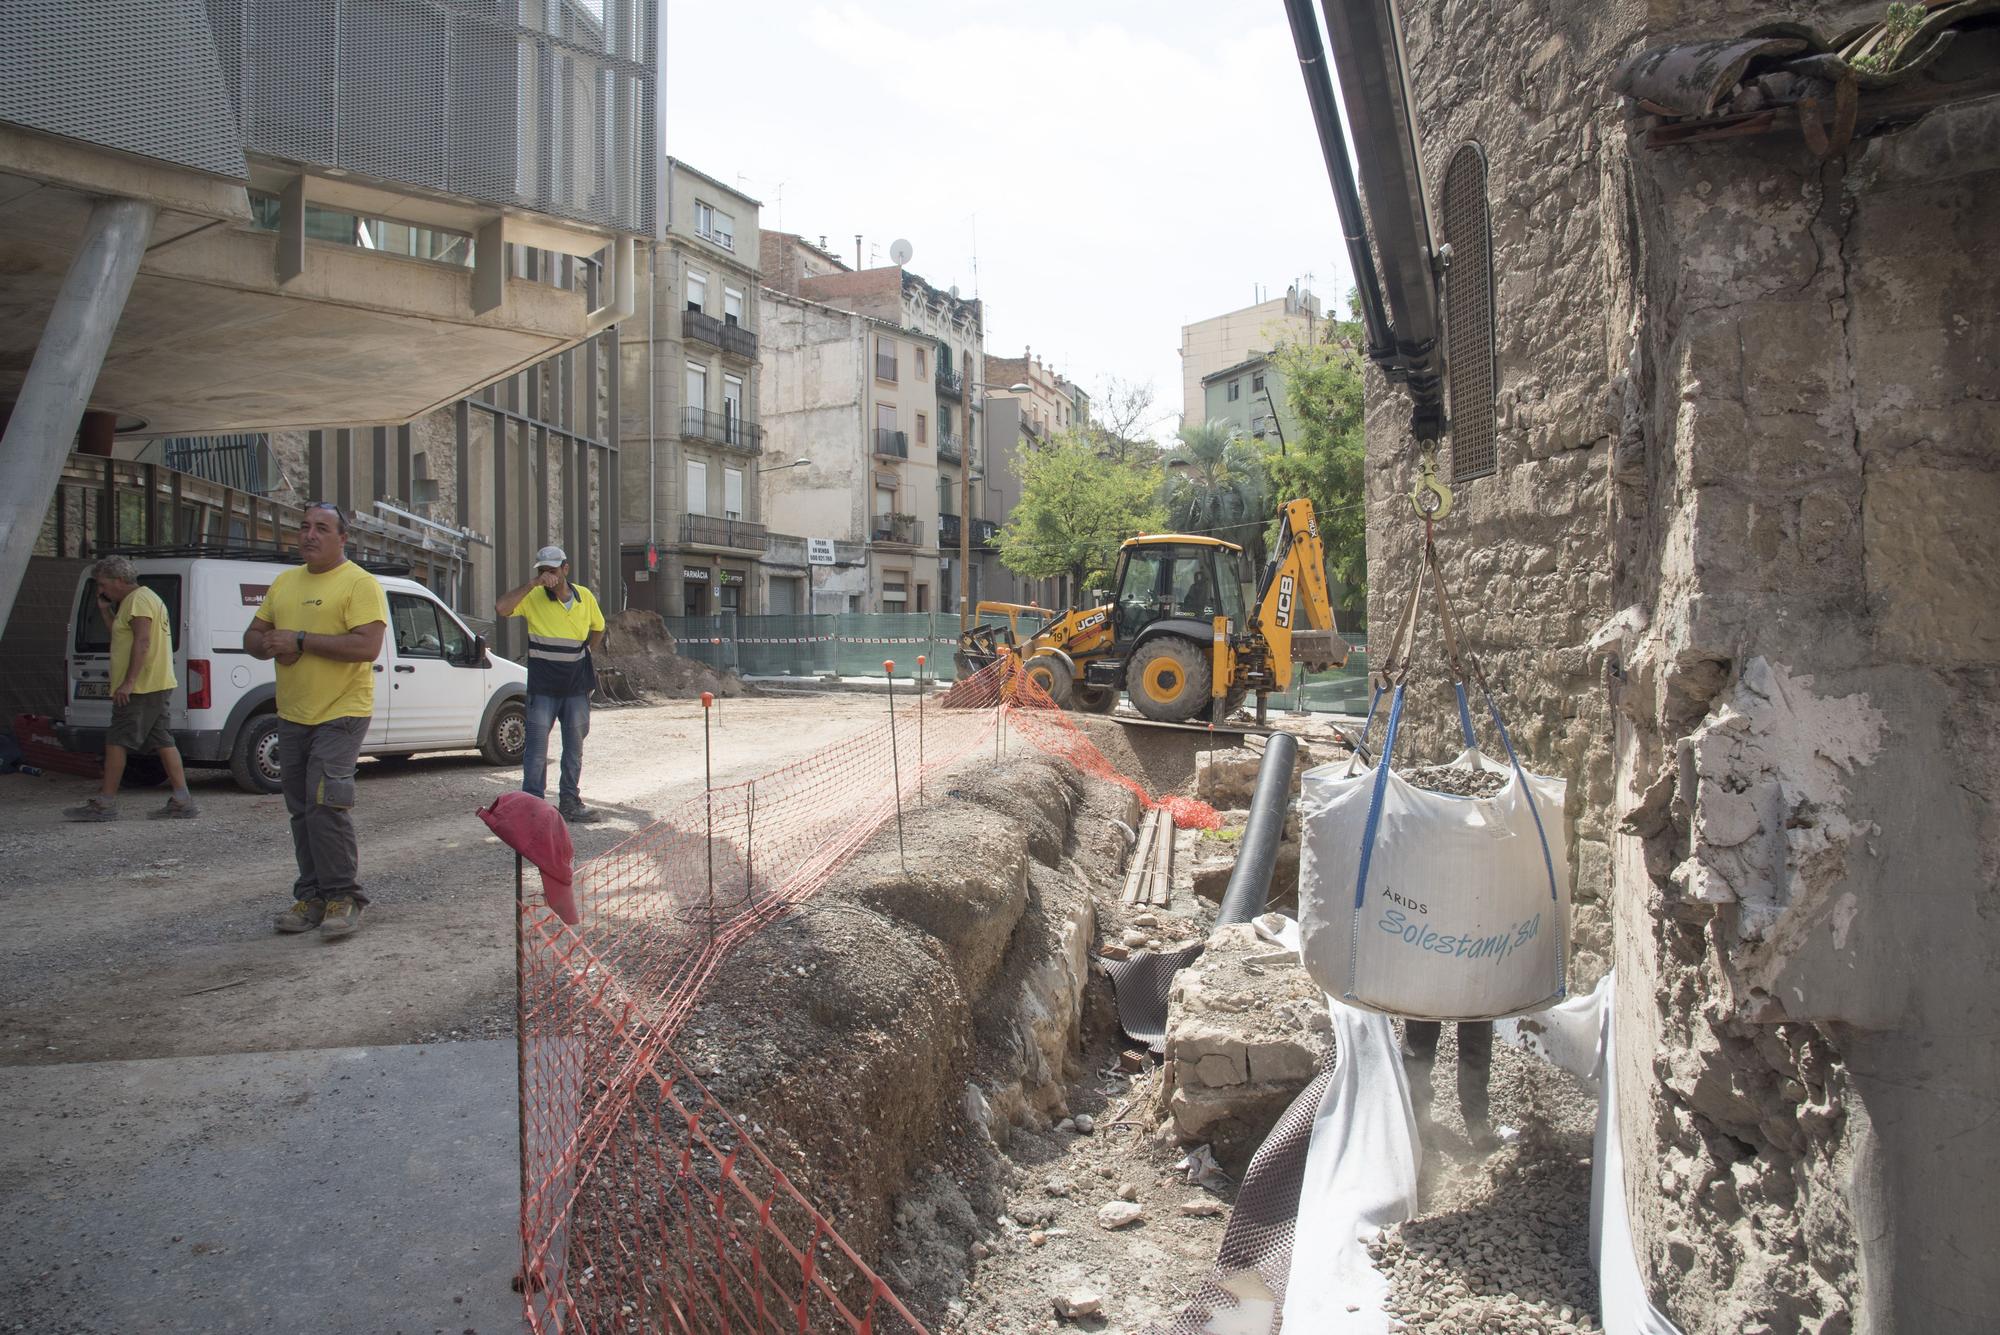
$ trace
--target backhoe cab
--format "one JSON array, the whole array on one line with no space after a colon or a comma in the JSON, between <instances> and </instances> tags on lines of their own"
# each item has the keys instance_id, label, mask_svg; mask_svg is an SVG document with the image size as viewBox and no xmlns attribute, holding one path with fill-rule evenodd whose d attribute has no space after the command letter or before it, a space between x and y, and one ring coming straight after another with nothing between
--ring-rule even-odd
<instances>
[{"instance_id":1,"label":"backhoe cab","mask_svg":"<svg viewBox=\"0 0 2000 1335\"><path fill-rule=\"evenodd\" d=\"M1299 499L1283 506L1277 550L1258 582L1241 546L1208 536L1191 534L1142 535L1121 544L1109 601L1065 613L1024 642L1018 635L1018 615L1042 610L992 602L978 605L981 622L961 639L961 666L982 667L1004 650L1020 654L1027 675L1060 706L1108 713L1123 690L1142 714L1155 721L1175 723L1227 717L1254 691L1261 720L1267 694L1290 686L1296 665L1315 670L1344 664L1348 647L1337 636L1324 573L1324 557L1310 501ZM1008 616L1004 627L988 621L995 614Z\"/></svg>"}]
</instances>

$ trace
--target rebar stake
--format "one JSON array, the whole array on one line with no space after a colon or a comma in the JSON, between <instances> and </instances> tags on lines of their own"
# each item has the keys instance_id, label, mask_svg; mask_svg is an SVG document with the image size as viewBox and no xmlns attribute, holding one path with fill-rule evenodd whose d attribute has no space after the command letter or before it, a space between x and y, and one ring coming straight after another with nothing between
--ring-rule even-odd
<instances>
[{"instance_id":1,"label":"rebar stake","mask_svg":"<svg viewBox=\"0 0 2000 1335\"><path fill-rule=\"evenodd\" d=\"M714 846L712 792L712 756L710 712L714 705L715 698L712 692L704 691L700 696L703 711L704 733L704 764L707 874L707 897L706 910L708 934L712 946L716 930L714 862Z\"/></svg>"},{"instance_id":2,"label":"rebar stake","mask_svg":"<svg viewBox=\"0 0 2000 1335\"><path fill-rule=\"evenodd\" d=\"M925 801L924 779L925 767L925 727L924 723L925 669L926 655L919 655L916 660L918 669L916 679L917 696L919 720L919 805L923 805Z\"/></svg>"},{"instance_id":3,"label":"rebar stake","mask_svg":"<svg viewBox=\"0 0 2000 1335\"><path fill-rule=\"evenodd\" d=\"M883 667L888 687L892 761L892 773L894 784L896 806L899 854L899 865L907 876L907 869L905 852L898 748L894 717L893 660L884 660Z\"/></svg>"}]
</instances>

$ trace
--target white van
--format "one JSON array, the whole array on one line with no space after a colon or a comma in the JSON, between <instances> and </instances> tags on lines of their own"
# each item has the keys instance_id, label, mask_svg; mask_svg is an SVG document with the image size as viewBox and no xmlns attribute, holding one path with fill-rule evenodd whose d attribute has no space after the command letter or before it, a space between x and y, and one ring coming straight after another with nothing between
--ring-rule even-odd
<instances>
[{"instance_id":1,"label":"white van","mask_svg":"<svg viewBox=\"0 0 2000 1335\"><path fill-rule=\"evenodd\" d=\"M242 647L243 634L284 561L233 558L132 557L140 583L158 594L169 611L177 681L167 720L186 764L227 767L246 791L271 794L280 791L274 664L251 657ZM497 656L422 584L396 576L377 576L386 594L390 623L377 661L373 719L361 753L380 757L477 748L495 766L519 766L525 747L525 667ZM111 713L109 633L95 606L95 582L86 571L79 581L69 621L66 712L57 733L70 750L101 753Z\"/></svg>"}]
</instances>

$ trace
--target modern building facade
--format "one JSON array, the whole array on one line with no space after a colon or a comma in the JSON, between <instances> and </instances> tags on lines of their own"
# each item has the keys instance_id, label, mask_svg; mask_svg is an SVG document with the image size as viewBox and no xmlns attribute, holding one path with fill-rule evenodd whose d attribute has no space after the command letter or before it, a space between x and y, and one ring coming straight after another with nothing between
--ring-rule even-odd
<instances>
[{"instance_id":1,"label":"modern building facade","mask_svg":"<svg viewBox=\"0 0 2000 1335\"><path fill-rule=\"evenodd\" d=\"M1199 421L1207 408L1203 382L1210 375L1241 364L1283 342L1310 343L1322 316L1318 299L1309 291L1290 286L1284 296L1183 326L1180 354L1183 362L1183 418L1187 421Z\"/></svg>"},{"instance_id":2,"label":"modern building facade","mask_svg":"<svg viewBox=\"0 0 2000 1335\"><path fill-rule=\"evenodd\" d=\"M665 215L661 238L651 246L646 291L621 363L622 445L627 454L620 502L621 570L626 601L671 617L762 612L769 607L768 581L762 566L768 547L756 471L767 463L760 417L758 202L673 157L664 163Z\"/></svg>"},{"instance_id":3,"label":"modern building facade","mask_svg":"<svg viewBox=\"0 0 2000 1335\"><path fill-rule=\"evenodd\" d=\"M1203 406L1198 421L1223 421L1242 438L1279 444L1292 434L1292 424L1286 400L1283 372L1268 355L1262 353L1203 377Z\"/></svg>"},{"instance_id":4,"label":"modern building facade","mask_svg":"<svg viewBox=\"0 0 2000 1335\"><path fill-rule=\"evenodd\" d=\"M408 422L602 333L632 309L635 238L653 230L658 28L657 0L538 0L502 9L474 0L325 0L311 7L242 0L100 0L88 5L32 5L0 55L0 261L10 317L0 335L0 402L12 401L0 462L10 485L0 507L0 617L5 615L81 425L95 447L137 450L139 437Z\"/></svg>"}]
</instances>

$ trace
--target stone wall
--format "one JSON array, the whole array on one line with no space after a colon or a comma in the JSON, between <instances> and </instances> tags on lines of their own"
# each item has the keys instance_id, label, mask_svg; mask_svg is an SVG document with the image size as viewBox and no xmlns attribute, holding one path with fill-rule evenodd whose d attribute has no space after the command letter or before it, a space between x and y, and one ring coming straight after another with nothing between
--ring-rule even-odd
<instances>
[{"instance_id":1,"label":"stone wall","mask_svg":"<svg viewBox=\"0 0 2000 1335\"><path fill-rule=\"evenodd\" d=\"M1995 873L2000 867L2000 623L1999 280L1983 255L2000 200L2000 102L1962 102L1822 166L1794 133L1659 150L1629 138L1608 78L1620 58L1648 44L1740 33L1771 15L1745 6L1433 3L1405 7L1421 127L1434 173L1466 137L1488 149L1498 277L1500 472L1465 486L1438 536L1469 631L1526 756L1571 780L1568 826L1585 950L1619 967L1618 1080L1636 1242L1654 1297L1688 1333L1984 1330L1994 1309L2000 1141L1989 1129L2000 1075ZM1401 496L1413 477L1404 399L1374 383L1370 408L1370 620L1398 611L1420 535ZM1410 757L1455 750L1455 728L1432 654L1428 693L1413 703ZM1835 31L1875 8L1818 6L1786 14Z\"/></svg>"}]
</instances>

